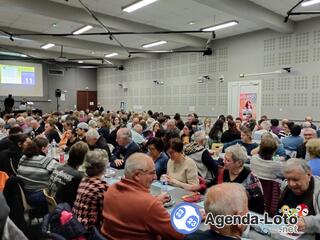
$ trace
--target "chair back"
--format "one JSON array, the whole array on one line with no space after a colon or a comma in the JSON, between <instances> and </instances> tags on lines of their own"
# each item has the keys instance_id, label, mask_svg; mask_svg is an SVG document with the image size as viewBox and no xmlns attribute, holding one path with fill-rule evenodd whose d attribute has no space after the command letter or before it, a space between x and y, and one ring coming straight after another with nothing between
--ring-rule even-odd
<instances>
[{"instance_id":1,"label":"chair back","mask_svg":"<svg viewBox=\"0 0 320 240\"><path fill-rule=\"evenodd\" d=\"M277 209L281 192L280 187L280 183L276 181L272 180L268 180L259 178L260 181L263 189L264 195L265 211L268 212L269 216L272 217L276 214L277 214Z\"/></svg>"},{"instance_id":2,"label":"chair back","mask_svg":"<svg viewBox=\"0 0 320 240\"><path fill-rule=\"evenodd\" d=\"M43 189L43 192L47 202L48 206L49 213L52 213L57 206L57 204L54 198L48 194L48 193L47 189Z\"/></svg>"}]
</instances>

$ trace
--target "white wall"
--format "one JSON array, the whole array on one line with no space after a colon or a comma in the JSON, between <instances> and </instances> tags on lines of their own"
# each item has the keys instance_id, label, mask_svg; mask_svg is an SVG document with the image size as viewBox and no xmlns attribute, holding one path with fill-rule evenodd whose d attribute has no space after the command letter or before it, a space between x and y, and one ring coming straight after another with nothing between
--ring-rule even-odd
<instances>
[{"instance_id":1,"label":"white wall","mask_svg":"<svg viewBox=\"0 0 320 240\"><path fill-rule=\"evenodd\" d=\"M266 114L271 118L275 117L279 118L288 117L293 120L302 120L306 114L311 114L316 119L320 117L320 71L319 67L320 59L320 18L314 18L297 24L294 34L283 34L267 30L260 31L215 41L213 45L214 55L204 57L200 54L193 53L187 54L166 54L157 59L133 59L126 62L124 71L118 71L107 69L98 69L98 99L106 108L115 110L120 108L120 102L124 101L128 103L129 110L146 110L163 111L170 114L177 112L184 114L196 111L199 115L216 116L220 114L227 114L227 82L243 80L239 77L239 73L254 73L274 71L288 64L294 68L292 74L263 76L252 78L245 78L244 80L262 79L262 114ZM206 73L217 80L202 84L197 83L197 78ZM117 83L125 83L129 88L125 92ZM155 87L153 80L163 81L164 85ZM221 83L217 79L222 73L225 77L225 81Z\"/></svg>"}]
</instances>

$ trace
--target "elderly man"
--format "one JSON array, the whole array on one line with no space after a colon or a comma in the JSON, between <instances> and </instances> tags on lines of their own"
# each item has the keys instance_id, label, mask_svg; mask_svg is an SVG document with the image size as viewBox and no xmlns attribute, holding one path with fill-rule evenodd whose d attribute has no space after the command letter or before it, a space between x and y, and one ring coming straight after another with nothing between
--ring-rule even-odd
<instances>
[{"instance_id":1,"label":"elderly man","mask_svg":"<svg viewBox=\"0 0 320 240\"><path fill-rule=\"evenodd\" d=\"M131 130L132 138L133 141L138 144L142 144L146 141L142 135L141 135L143 131L143 129L141 125L140 124L136 124Z\"/></svg>"},{"instance_id":2,"label":"elderly man","mask_svg":"<svg viewBox=\"0 0 320 240\"><path fill-rule=\"evenodd\" d=\"M294 158L290 159L284 164L283 173L286 180L283 184L282 189L282 193L280 198L279 207L279 213L281 208L286 205L291 209L297 209L298 206L303 208L298 211L299 217L297 225L298 226L298 230L306 233L315 235L315 239L320 239L320 177L312 176L310 168L306 160Z\"/></svg>"},{"instance_id":3,"label":"elderly man","mask_svg":"<svg viewBox=\"0 0 320 240\"><path fill-rule=\"evenodd\" d=\"M86 134L86 141L88 145L90 150L93 150L97 148L100 149L104 149L108 153L108 157L110 160L111 156L111 153L108 145L106 141L103 136L100 135L96 129L91 128Z\"/></svg>"},{"instance_id":4,"label":"elderly man","mask_svg":"<svg viewBox=\"0 0 320 240\"><path fill-rule=\"evenodd\" d=\"M297 150L297 154L296 157L298 158L302 158L308 160L310 159L310 157L307 153L306 149L306 145L309 140L315 138L317 138L317 134L315 130L312 128L306 128L302 130L302 134L304 138L304 143L298 146Z\"/></svg>"},{"instance_id":5,"label":"elderly man","mask_svg":"<svg viewBox=\"0 0 320 240\"><path fill-rule=\"evenodd\" d=\"M311 116L306 116L305 119L305 121L310 123L312 125L310 127L315 130L317 129L316 125L313 124L313 120Z\"/></svg>"},{"instance_id":6,"label":"elderly man","mask_svg":"<svg viewBox=\"0 0 320 240\"><path fill-rule=\"evenodd\" d=\"M116 140L119 145L119 146L114 149L113 152L111 159L111 167L113 167L119 169L123 169L125 164L126 159L132 154L136 152L139 152L140 150L139 146L132 140L132 137L131 130L127 128L120 128L117 132L117 136Z\"/></svg>"},{"instance_id":7,"label":"elderly man","mask_svg":"<svg viewBox=\"0 0 320 240\"><path fill-rule=\"evenodd\" d=\"M259 143L261 142L261 138L264 133L270 133L277 142L280 143L280 141L277 135L272 132L271 129L272 126L270 122L268 121L262 121L260 125L261 129L254 132L253 137L253 141Z\"/></svg>"},{"instance_id":8,"label":"elderly man","mask_svg":"<svg viewBox=\"0 0 320 240\"><path fill-rule=\"evenodd\" d=\"M169 131L177 133L178 135L180 134L180 130L176 127L176 120L172 119L169 119L166 123L166 129L169 133Z\"/></svg>"},{"instance_id":9,"label":"elderly man","mask_svg":"<svg viewBox=\"0 0 320 240\"><path fill-rule=\"evenodd\" d=\"M151 184L156 178L156 172L153 160L148 156L142 153L135 153L130 156L127 161L125 167L125 178L122 178L121 181L110 186L108 190L104 195L103 220L103 225L101 229L102 233L109 239L125 240L156 239L182 239L184 236L176 232L173 228L170 222L170 215L163 206L163 202L168 201L168 194L163 194L157 197L151 195L149 191Z\"/></svg>"},{"instance_id":10,"label":"elderly man","mask_svg":"<svg viewBox=\"0 0 320 240\"><path fill-rule=\"evenodd\" d=\"M218 170L218 166L215 160L213 160L205 146L206 146L207 141L206 140L206 136L205 131L201 130L203 131L197 131L194 135L194 142L185 146L184 153L189 157L194 160L197 166L198 170L198 174L205 179L208 185L212 185L216 182L216 178Z\"/></svg>"},{"instance_id":11,"label":"elderly man","mask_svg":"<svg viewBox=\"0 0 320 240\"><path fill-rule=\"evenodd\" d=\"M244 188L240 184L234 183L221 183L223 184L216 185L210 188L206 193L204 205L206 213L211 215L214 219L217 216L236 215L245 216L248 212L248 200L246 192ZM210 230L204 231L206 232L198 231L187 236L186 240L201 240L222 239L229 240L236 239L240 239L242 234L247 226L241 225L225 225L221 228L219 228L214 225L210 225Z\"/></svg>"}]
</instances>

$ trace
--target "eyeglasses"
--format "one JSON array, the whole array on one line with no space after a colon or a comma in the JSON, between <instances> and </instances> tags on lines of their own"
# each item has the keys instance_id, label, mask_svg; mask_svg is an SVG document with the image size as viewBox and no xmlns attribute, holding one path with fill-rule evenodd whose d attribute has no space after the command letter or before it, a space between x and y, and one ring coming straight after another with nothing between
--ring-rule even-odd
<instances>
[{"instance_id":1,"label":"eyeglasses","mask_svg":"<svg viewBox=\"0 0 320 240\"><path fill-rule=\"evenodd\" d=\"M138 169L137 171L139 171L144 174L151 175L156 175L156 170L149 171L147 170Z\"/></svg>"}]
</instances>

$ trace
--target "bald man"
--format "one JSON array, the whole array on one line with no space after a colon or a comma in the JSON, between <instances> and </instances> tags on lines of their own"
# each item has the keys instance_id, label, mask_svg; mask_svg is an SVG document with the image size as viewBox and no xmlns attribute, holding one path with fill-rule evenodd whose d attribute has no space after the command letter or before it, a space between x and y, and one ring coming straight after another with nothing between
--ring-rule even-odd
<instances>
[{"instance_id":1,"label":"bald man","mask_svg":"<svg viewBox=\"0 0 320 240\"><path fill-rule=\"evenodd\" d=\"M156 172L154 163L151 157L142 153L133 153L127 160L125 166L125 177L121 181L110 186L108 190L104 195L103 221L103 225L101 230L103 234L108 239L126 240L155 239L182 239L184 236L175 231L171 225L170 220L170 215L163 206L163 202L169 201L168 195L164 194L157 197L151 195L149 191L151 184L156 178Z\"/></svg>"},{"instance_id":2,"label":"bald man","mask_svg":"<svg viewBox=\"0 0 320 240\"><path fill-rule=\"evenodd\" d=\"M210 187L206 194L204 204L206 214L210 214L213 218L220 215L238 215L243 216L248 213L248 200L246 192L242 185L235 183L224 183ZM198 231L187 236L186 240L204 240L221 239L228 240L241 239L242 234L247 227L244 225L225 225L221 227L223 228L218 228L214 225L210 225L210 230L204 231L206 232Z\"/></svg>"},{"instance_id":3,"label":"bald man","mask_svg":"<svg viewBox=\"0 0 320 240\"><path fill-rule=\"evenodd\" d=\"M116 140L119 145L113 151L111 159L111 167L119 169L123 169L127 158L132 154L140 151L140 147L132 140L132 134L130 129L126 128L121 128L117 131L117 135Z\"/></svg>"}]
</instances>

